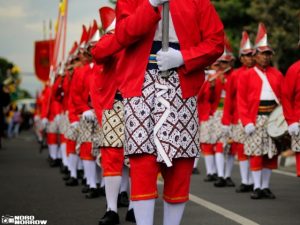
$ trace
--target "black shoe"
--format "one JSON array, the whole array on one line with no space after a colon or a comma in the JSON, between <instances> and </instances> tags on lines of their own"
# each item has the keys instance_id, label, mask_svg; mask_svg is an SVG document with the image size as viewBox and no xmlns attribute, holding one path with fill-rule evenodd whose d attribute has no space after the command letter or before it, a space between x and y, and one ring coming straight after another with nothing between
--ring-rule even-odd
<instances>
[{"instance_id":1,"label":"black shoe","mask_svg":"<svg viewBox=\"0 0 300 225\"><path fill-rule=\"evenodd\" d=\"M60 166L60 164L58 159L50 159L49 166L52 167L56 167Z\"/></svg>"},{"instance_id":2,"label":"black shoe","mask_svg":"<svg viewBox=\"0 0 300 225\"><path fill-rule=\"evenodd\" d=\"M116 212L112 211L107 211L105 214L100 220L98 224L99 225L115 225L119 224L119 216Z\"/></svg>"},{"instance_id":3,"label":"black shoe","mask_svg":"<svg viewBox=\"0 0 300 225\"><path fill-rule=\"evenodd\" d=\"M218 175L215 173L212 175L214 180L216 181L218 179Z\"/></svg>"},{"instance_id":4,"label":"black shoe","mask_svg":"<svg viewBox=\"0 0 300 225\"><path fill-rule=\"evenodd\" d=\"M84 179L81 180L81 184L83 185L87 185L87 181L85 177Z\"/></svg>"},{"instance_id":5,"label":"black shoe","mask_svg":"<svg viewBox=\"0 0 300 225\"><path fill-rule=\"evenodd\" d=\"M88 193L90 190L89 186L87 185L83 187L81 191L83 193Z\"/></svg>"},{"instance_id":6,"label":"black shoe","mask_svg":"<svg viewBox=\"0 0 300 225\"><path fill-rule=\"evenodd\" d=\"M235 184L230 177L228 177L224 180L226 181L226 186L229 187L235 187Z\"/></svg>"},{"instance_id":7,"label":"black shoe","mask_svg":"<svg viewBox=\"0 0 300 225\"><path fill-rule=\"evenodd\" d=\"M252 190L250 185L247 185L242 183L236 190L237 193L242 193L251 192Z\"/></svg>"},{"instance_id":8,"label":"black shoe","mask_svg":"<svg viewBox=\"0 0 300 225\"><path fill-rule=\"evenodd\" d=\"M214 176L215 175L208 174L204 179L205 182L211 182L216 181L216 180Z\"/></svg>"},{"instance_id":9,"label":"black shoe","mask_svg":"<svg viewBox=\"0 0 300 225\"><path fill-rule=\"evenodd\" d=\"M133 208L129 210L128 209L125 220L129 222L136 223L135 215L134 212Z\"/></svg>"},{"instance_id":10,"label":"black shoe","mask_svg":"<svg viewBox=\"0 0 300 225\"><path fill-rule=\"evenodd\" d=\"M118 207L128 207L129 205L129 200L127 192L123 191L125 192L121 192L118 196L118 200L117 203Z\"/></svg>"},{"instance_id":11,"label":"black shoe","mask_svg":"<svg viewBox=\"0 0 300 225\"><path fill-rule=\"evenodd\" d=\"M254 189L254 184L249 184L251 185L248 185L250 191L253 191Z\"/></svg>"},{"instance_id":12,"label":"black shoe","mask_svg":"<svg viewBox=\"0 0 300 225\"><path fill-rule=\"evenodd\" d=\"M105 186L99 188L99 192L100 196L106 196L105 190Z\"/></svg>"},{"instance_id":13,"label":"black shoe","mask_svg":"<svg viewBox=\"0 0 300 225\"><path fill-rule=\"evenodd\" d=\"M62 179L66 181L70 179L71 178L70 173L69 171L68 173L64 175Z\"/></svg>"},{"instance_id":14,"label":"black shoe","mask_svg":"<svg viewBox=\"0 0 300 225\"><path fill-rule=\"evenodd\" d=\"M78 180L75 178L71 177L68 181L67 180L65 184L68 186L78 186Z\"/></svg>"},{"instance_id":15,"label":"black shoe","mask_svg":"<svg viewBox=\"0 0 300 225\"><path fill-rule=\"evenodd\" d=\"M262 190L262 197L264 198L271 199L275 199L276 197L271 191L269 188L266 188Z\"/></svg>"},{"instance_id":16,"label":"black shoe","mask_svg":"<svg viewBox=\"0 0 300 225\"><path fill-rule=\"evenodd\" d=\"M68 167L67 167L62 164L62 166L60 168L60 172L64 174L66 174L70 171L68 171Z\"/></svg>"},{"instance_id":17,"label":"black shoe","mask_svg":"<svg viewBox=\"0 0 300 225\"><path fill-rule=\"evenodd\" d=\"M250 198L253 199L261 199L262 197L262 190L259 188L257 188L251 193Z\"/></svg>"},{"instance_id":18,"label":"black shoe","mask_svg":"<svg viewBox=\"0 0 300 225\"><path fill-rule=\"evenodd\" d=\"M88 199L91 199L96 198L100 196L99 191L99 190L95 188L91 188L89 192L90 193L87 193L85 197Z\"/></svg>"},{"instance_id":19,"label":"black shoe","mask_svg":"<svg viewBox=\"0 0 300 225\"><path fill-rule=\"evenodd\" d=\"M78 179L82 179L83 181L84 177L84 171L82 170L77 170L77 175Z\"/></svg>"},{"instance_id":20,"label":"black shoe","mask_svg":"<svg viewBox=\"0 0 300 225\"><path fill-rule=\"evenodd\" d=\"M219 178L215 181L214 186L217 187L225 187L226 186L226 182L224 178L220 177L217 177Z\"/></svg>"},{"instance_id":21,"label":"black shoe","mask_svg":"<svg viewBox=\"0 0 300 225\"><path fill-rule=\"evenodd\" d=\"M192 174L196 174L194 175L199 174L200 174L200 172L198 168L193 168Z\"/></svg>"}]
</instances>

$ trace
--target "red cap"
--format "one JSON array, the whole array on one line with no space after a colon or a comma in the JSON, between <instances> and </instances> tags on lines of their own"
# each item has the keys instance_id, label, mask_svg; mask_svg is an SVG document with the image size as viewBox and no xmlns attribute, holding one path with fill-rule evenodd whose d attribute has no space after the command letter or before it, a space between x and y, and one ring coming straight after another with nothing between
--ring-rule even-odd
<instances>
[{"instance_id":1,"label":"red cap","mask_svg":"<svg viewBox=\"0 0 300 225\"><path fill-rule=\"evenodd\" d=\"M100 19L100 20L102 24L102 28L105 32L106 33L115 29L115 17L116 17L114 9L113 9L109 7L102 7L99 9Z\"/></svg>"},{"instance_id":2,"label":"red cap","mask_svg":"<svg viewBox=\"0 0 300 225\"><path fill-rule=\"evenodd\" d=\"M83 48L88 38L88 32L85 25L82 25L82 33L79 45L80 48Z\"/></svg>"},{"instance_id":3,"label":"red cap","mask_svg":"<svg viewBox=\"0 0 300 225\"><path fill-rule=\"evenodd\" d=\"M93 42L97 42L100 38L100 33L96 20L93 20L93 24L90 31L89 38L89 43Z\"/></svg>"}]
</instances>

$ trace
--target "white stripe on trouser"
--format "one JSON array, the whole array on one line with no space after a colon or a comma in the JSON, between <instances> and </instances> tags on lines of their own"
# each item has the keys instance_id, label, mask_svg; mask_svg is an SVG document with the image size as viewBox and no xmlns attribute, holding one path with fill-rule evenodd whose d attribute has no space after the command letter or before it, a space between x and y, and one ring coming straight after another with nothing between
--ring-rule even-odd
<instances>
[{"instance_id":1,"label":"white stripe on trouser","mask_svg":"<svg viewBox=\"0 0 300 225\"><path fill-rule=\"evenodd\" d=\"M167 93L168 89L169 88L165 85L162 85L158 83L155 83L155 87L156 89L160 89L162 91L157 92L156 95L157 101L161 103L161 104L165 106L165 110L163 114L156 124L155 124L153 132L154 138L154 142L157 148L157 152L162 158L168 167L170 167L173 165L172 164L161 143L158 137L157 138L157 134L159 130L163 125L163 124L167 119L170 113L170 104L167 100L162 97L163 94Z\"/></svg>"},{"instance_id":2,"label":"white stripe on trouser","mask_svg":"<svg viewBox=\"0 0 300 225\"><path fill-rule=\"evenodd\" d=\"M56 144L49 144L48 146L50 158L55 160L56 158L57 160L58 145Z\"/></svg>"},{"instance_id":3,"label":"white stripe on trouser","mask_svg":"<svg viewBox=\"0 0 300 225\"><path fill-rule=\"evenodd\" d=\"M69 154L69 158L68 156L69 162L69 168L71 177L76 178L77 178L77 166L79 159L78 155L74 154Z\"/></svg>"},{"instance_id":4,"label":"white stripe on trouser","mask_svg":"<svg viewBox=\"0 0 300 225\"><path fill-rule=\"evenodd\" d=\"M128 192L129 184L129 170L127 166L123 166L122 175L121 183L120 188L120 193L123 192Z\"/></svg>"}]
</instances>

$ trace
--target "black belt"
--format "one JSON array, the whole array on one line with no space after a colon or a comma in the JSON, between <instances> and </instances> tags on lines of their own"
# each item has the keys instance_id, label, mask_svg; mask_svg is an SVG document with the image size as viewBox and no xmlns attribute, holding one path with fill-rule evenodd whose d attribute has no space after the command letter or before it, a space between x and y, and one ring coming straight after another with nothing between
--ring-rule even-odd
<instances>
[{"instance_id":1,"label":"black belt","mask_svg":"<svg viewBox=\"0 0 300 225\"><path fill-rule=\"evenodd\" d=\"M261 100L259 106L258 111L258 115L270 115L277 106L277 104L275 100Z\"/></svg>"}]
</instances>

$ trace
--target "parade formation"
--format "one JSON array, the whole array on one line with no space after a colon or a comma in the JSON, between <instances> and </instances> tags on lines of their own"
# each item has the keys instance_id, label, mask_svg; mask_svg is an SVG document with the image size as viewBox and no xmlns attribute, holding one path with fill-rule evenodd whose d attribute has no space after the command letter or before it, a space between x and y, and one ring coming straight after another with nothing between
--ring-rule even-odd
<instances>
[{"instance_id":1,"label":"parade formation","mask_svg":"<svg viewBox=\"0 0 300 225\"><path fill-rule=\"evenodd\" d=\"M66 186L72 187L83 183L82 191L87 199L105 196L107 208L99 217L98 225L114 225L120 223L117 207L127 207L126 221L142 225L153 225L155 201L158 196L157 179L163 180L163 225L179 225L189 196L191 176L200 156L204 158L206 174L203 182L211 182L214 188L235 187L237 193L249 193L249 201L260 199L276 199L276 193L271 192L270 183L272 171L277 168L279 152L290 148L295 152L297 174L300 178L300 61L291 66L285 76L272 65L272 58L276 51L269 45L267 30L263 22L259 23L254 45L246 31L241 31L240 52L235 56L216 10L209 0L170 0L138 0L132 1L118 0L115 9L106 6L99 9L100 21L94 20L90 27L82 26L82 35L74 42L66 60L57 63L54 79L47 82L37 98L35 118L35 131L42 145L46 140L49 153L49 166L61 168ZM231 175L236 158L240 168L240 181L233 181ZM168 50L162 50L163 28L168 26ZM165 23L162 9L169 5L169 22ZM241 68L234 68L234 60L240 60ZM291 142L291 146L286 146L284 138Z\"/></svg>"}]
</instances>

